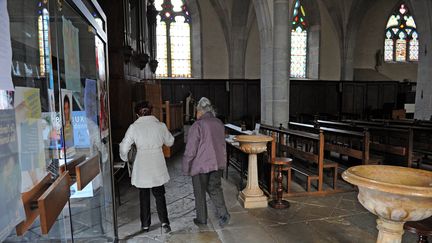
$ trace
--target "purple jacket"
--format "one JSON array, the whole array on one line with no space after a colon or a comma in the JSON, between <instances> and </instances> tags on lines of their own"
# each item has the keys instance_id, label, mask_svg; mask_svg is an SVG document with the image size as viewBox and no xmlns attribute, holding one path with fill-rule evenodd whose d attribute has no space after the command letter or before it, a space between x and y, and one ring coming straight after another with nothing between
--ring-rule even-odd
<instances>
[{"instance_id":1,"label":"purple jacket","mask_svg":"<svg viewBox=\"0 0 432 243\"><path fill-rule=\"evenodd\" d=\"M224 124L210 112L208 112L203 115L193 124L189 130L185 152L183 158L183 174L192 176L203 173L207 173L213 171L226 168L226 155L225 132Z\"/></svg>"}]
</instances>

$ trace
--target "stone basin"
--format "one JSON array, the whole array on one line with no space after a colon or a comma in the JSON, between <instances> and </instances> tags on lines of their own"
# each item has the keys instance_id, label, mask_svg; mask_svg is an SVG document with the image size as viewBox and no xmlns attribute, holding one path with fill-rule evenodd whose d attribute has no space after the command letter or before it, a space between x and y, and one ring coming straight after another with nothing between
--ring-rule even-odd
<instances>
[{"instance_id":1,"label":"stone basin","mask_svg":"<svg viewBox=\"0 0 432 243\"><path fill-rule=\"evenodd\" d=\"M363 165L351 167L342 174L343 179L359 187L358 201L369 211L378 216L377 225L379 233L377 242L401 242L403 231L403 224L407 221L419 221L432 215L432 172L416 169L395 166L377 165Z\"/></svg>"},{"instance_id":2,"label":"stone basin","mask_svg":"<svg viewBox=\"0 0 432 243\"><path fill-rule=\"evenodd\" d=\"M246 188L239 193L239 200L241 205L245 208L260 208L267 207L267 198L259 187L258 182L257 159L257 154L266 151L267 147L267 143L273 140L273 138L269 136L261 135L238 135L234 137L234 140L239 142L239 147L243 152L248 154L248 172L247 183Z\"/></svg>"},{"instance_id":3,"label":"stone basin","mask_svg":"<svg viewBox=\"0 0 432 243\"><path fill-rule=\"evenodd\" d=\"M267 142L268 142L272 141L272 137L263 135L238 135L234 137L234 140L239 142L240 146L240 149L244 152L250 154L257 154L266 151L267 147Z\"/></svg>"}]
</instances>

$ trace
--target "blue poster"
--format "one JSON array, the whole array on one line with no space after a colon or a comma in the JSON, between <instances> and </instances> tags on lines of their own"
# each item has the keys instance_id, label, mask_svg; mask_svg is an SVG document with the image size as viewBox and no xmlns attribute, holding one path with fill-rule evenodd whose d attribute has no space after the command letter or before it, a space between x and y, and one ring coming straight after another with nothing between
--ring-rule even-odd
<instances>
[{"instance_id":1,"label":"blue poster","mask_svg":"<svg viewBox=\"0 0 432 243\"><path fill-rule=\"evenodd\" d=\"M76 148L89 148L90 146L90 137L89 132L87 126L87 121L86 112L84 111L73 111L72 113L72 117L74 144Z\"/></svg>"},{"instance_id":2,"label":"blue poster","mask_svg":"<svg viewBox=\"0 0 432 243\"><path fill-rule=\"evenodd\" d=\"M0 110L0 242L4 240L16 226L19 223L25 218L24 214L24 210L21 198L21 170L18 158L18 146L16 133L15 116L14 110L11 109L7 110Z\"/></svg>"}]
</instances>

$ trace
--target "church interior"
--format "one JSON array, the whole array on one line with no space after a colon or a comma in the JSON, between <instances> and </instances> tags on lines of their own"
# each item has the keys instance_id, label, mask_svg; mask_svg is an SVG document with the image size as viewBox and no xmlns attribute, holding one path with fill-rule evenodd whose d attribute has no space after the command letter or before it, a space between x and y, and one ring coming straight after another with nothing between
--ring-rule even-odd
<instances>
[{"instance_id":1,"label":"church interior","mask_svg":"<svg viewBox=\"0 0 432 243\"><path fill-rule=\"evenodd\" d=\"M0 152L0 242L318 242L427 242L432 233L432 0L106 0L0 0L0 31L6 33L0 40L0 95ZM151 115L164 124L174 139L173 144L162 149L170 179L165 185L166 204L172 232L164 232L156 202L151 198L151 221L156 222L145 231L140 223L140 192L131 180L134 159L125 160L119 153L129 127L141 118L136 109L143 100L151 103ZM213 198L207 198L209 209L208 222L204 225L193 223L196 216L195 187L181 168L190 132L200 120L199 103L204 96L210 100L216 116L224 125L226 165L221 180L225 203L231 218L227 225L219 225Z\"/></svg>"}]
</instances>

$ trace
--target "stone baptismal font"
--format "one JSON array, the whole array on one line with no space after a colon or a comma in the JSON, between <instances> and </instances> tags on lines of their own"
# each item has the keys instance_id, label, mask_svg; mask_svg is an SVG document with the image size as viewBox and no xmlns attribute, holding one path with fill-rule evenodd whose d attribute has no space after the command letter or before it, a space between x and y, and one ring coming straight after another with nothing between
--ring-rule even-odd
<instances>
[{"instance_id":1,"label":"stone baptismal font","mask_svg":"<svg viewBox=\"0 0 432 243\"><path fill-rule=\"evenodd\" d=\"M432 172L416 169L395 166L377 165L363 165L351 167L342 174L343 179L359 188L358 201L369 211L378 216L377 223L378 234L377 243L400 243L404 232L403 226L406 221L418 221L432 216Z\"/></svg>"},{"instance_id":2,"label":"stone baptismal font","mask_svg":"<svg viewBox=\"0 0 432 243\"><path fill-rule=\"evenodd\" d=\"M272 137L268 136L260 135L238 135L233 139L239 143L240 149L245 153L249 154L248 163L248 171L247 184L245 189L239 193L239 199L240 202L244 208L258 208L267 207L267 198L259 187L258 182L257 159L257 154L261 153L267 150L267 143L272 141Z\"/></svg>"}]
</instances>

